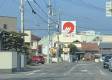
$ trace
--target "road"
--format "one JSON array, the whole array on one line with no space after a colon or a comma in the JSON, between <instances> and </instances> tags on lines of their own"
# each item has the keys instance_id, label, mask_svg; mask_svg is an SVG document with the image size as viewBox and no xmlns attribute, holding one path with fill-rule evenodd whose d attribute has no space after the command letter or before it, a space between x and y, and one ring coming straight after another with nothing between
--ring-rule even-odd
<instances>
[{"instance_id":1,"label":"road","mask_svg":"<svg viewBox=\"0 0 112 80\"><path fill-rule=\"evenodd\" d=\"M80 62L76 63L66 63L52 64L48 64L31 67L33 68L33 70L24 72L20 72L12 74L0 74L0 80L111 80L112 78L112 72L110 72L106 69L103 69L101 65L102 64L91 62Z\"/></svg>"}]
</instances>

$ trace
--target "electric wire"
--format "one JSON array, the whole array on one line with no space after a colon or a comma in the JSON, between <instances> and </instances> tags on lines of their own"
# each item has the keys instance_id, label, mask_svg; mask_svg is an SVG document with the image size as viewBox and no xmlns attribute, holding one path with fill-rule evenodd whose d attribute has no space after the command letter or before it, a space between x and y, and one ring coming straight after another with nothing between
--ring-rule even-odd
<instances>
[{"instance_id":1,"label":"electric wire","mask_svg":"<svg viewBox=\"0 0 112 80\"><path fill-rule=\"evenodd\" d=\"M37 2L38 1L33 0L34 2L40 9L45 15L47 18L48 16L48 15L41 7ZM54 23L59 25L59 24L50 17L50 20Z\"/></svg>"},{"instance_id":2,"label":"electric wire","mask_svg":"<svg viewBox=\"0 0 112 80\"><path fill-rule=\"evenodd\" d=\"M44 23L48 24L48 22L39 14L35 11L29 1L27 0L28 4L29 5L31 9L33 14L37 15Z\"/></svg>"}]
</instances>

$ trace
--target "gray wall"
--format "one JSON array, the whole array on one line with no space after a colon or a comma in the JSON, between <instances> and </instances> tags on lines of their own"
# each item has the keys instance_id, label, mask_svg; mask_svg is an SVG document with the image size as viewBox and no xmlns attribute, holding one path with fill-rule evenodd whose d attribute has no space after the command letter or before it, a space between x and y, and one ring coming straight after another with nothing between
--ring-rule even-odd
<instances>
[{"instance_id":1,"label":"gray wall","mask_svg":"<svg viewBox=\"0 0 112 80\"><path fill-rule=\"evenodd\" d=\"M21 70L21 68L24 68L25 64L24 60L25 61L24 57L25 58L23 54L17 54L17 52L10 52L6 51L8 52L2 51L4 52L0 52L0 74L1 72L5 72L9 73L15 71Z\"/></svg>"},{"instance_id":2,"label":"gray wall","mask_svg":"<svg viewBox=\"0 0 112 80\"><path fill-rule=\"evenodd\" d=\"M15 17L10 17L4 16L0 16L0 29L5 29L5 30L10 31L16 31L17 22L17 18ZM4 24L6 24L7 28L6 26L6 29L4 28Z\"/></svg>"}]
</instances>

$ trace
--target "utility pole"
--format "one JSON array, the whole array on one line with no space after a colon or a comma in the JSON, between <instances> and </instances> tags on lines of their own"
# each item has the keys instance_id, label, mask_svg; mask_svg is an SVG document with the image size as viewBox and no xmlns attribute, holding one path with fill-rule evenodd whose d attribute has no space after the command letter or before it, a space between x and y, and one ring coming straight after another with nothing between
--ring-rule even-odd
<instances>
[{"instance_id":1,"label":"utility pole","mask_svg":"<svg viewBox=\"0 0 112 80\"><path fill-rule=\"evenodd\" d=\"M59 30L60 26L60 9L59 12L58 22L57 27L58 25L57 37L57 45L58 43L57 48L57 63L59 63L59 57L60 51L59 53L60 47L60 46L59 34L60 30L59 32L60 28Z\"/></svg>"},{"instance_id":2,"label":"utility pole","mask_svg":"<svg viewBox=\"0 0 112 80\"><path fill-rule=\"evenodd\" d=\"M21 33L24 33L24 0L21 0L20 3L20 8L21 20ZM24 35L23 38L24 40Z\"/></svg>"},{"instance_id":3,"label":"utility pole","mask_svg":"<svg viewBox=\"0 0 112 80\"><path fill-rule=\"evenodd\" d=\"M48 42L49 40L48 45L48 53L47 58L47 62L50 63L50 46L51 44L50 39L51 41L50 36L50 30L51 24L50 26L51 23L50 18L52 14L51 6L52 8L51 4L51 0L49 0L48 3Z\"/></svg>"}]
</instances>

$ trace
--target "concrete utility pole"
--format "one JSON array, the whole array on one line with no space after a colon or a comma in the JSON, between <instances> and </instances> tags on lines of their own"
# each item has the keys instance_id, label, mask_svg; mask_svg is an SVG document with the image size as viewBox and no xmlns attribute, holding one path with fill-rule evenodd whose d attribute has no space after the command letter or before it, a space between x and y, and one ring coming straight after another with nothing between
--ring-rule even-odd
<instances>
[{"instance_id":1,"label":"concrete utility pole","mask_svg":"<svg viewBox=\"0 0 112 80\"><path fill-rule=\"evenodd\" d=\"M20 8L21 20L21 33L24 33L24 0L21 0L20 3ZM23 36L23 38L24 38L24 37Z\"/></svg>"},{"instance_id":2,"label":"concrete utility pole","mask_svg":"<svg viewBox=\"0 0 112 80\"><path fill-rule=\"evenodd\" d=\"M59 30L60 26L60 9L59 12L58 22L57 27L58 25L57 37L57 42L58 40L57 45L58 43L57 48L57 63L59 63L59 57L60 51L59 53L60 46L59 33L60 28Z\"/></svg>"},{"instance_id":3,"label":"concrete utility pole","mask_svg":"<svg viewBox=\"0 0 112 80\"><path fill-rule=\"evenodd\" d=\"M48 47L48 52L47 59L47 63L50 63L50 46L51 44L50 39L51 41L50 36L50 30L51 24L50 26L51 23L50 18L52 14L51 4L51 0L49 0L48 3L48 40L49 38Z\"/></svg>"}]
</instances>

